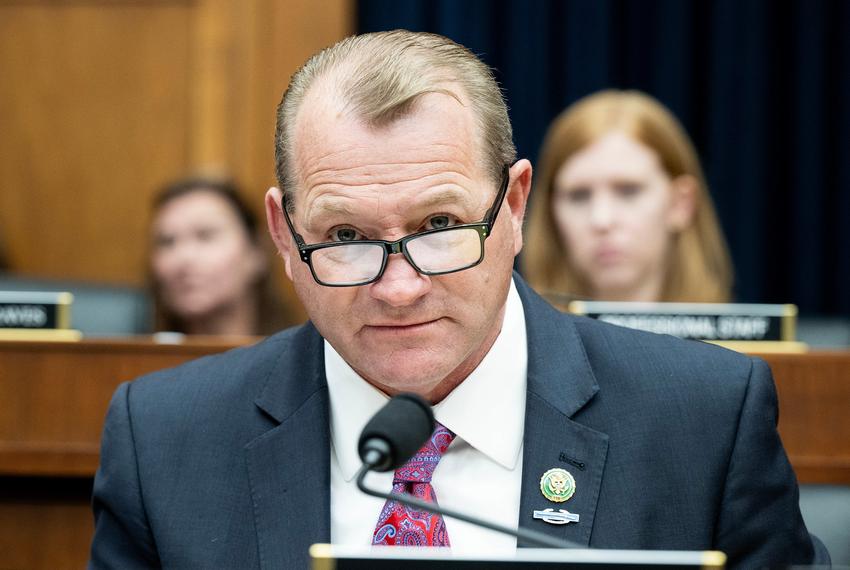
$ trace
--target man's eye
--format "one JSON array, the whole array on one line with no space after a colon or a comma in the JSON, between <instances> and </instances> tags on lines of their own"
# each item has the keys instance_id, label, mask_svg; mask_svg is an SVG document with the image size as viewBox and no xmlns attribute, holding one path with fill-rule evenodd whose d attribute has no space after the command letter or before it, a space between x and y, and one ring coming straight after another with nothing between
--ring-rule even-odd
<instances>
[{"instance_id":1,"label":"man's eye","mask_svg":"<svg viewBox=\"0 0 850 570\"><path fill-rule=\"evenodd\" d=\"M354 229L350 228L338 228L332 233L334 241L338 241L342 242L347 241L353 241L359 239L358 233Z\"/></svg>"},{"instance_id":2,"label":"man's eye","mask_svg":"<svg viewBox=\"0 0 850 570\"><path fill-rule=\"evenodd\" d=\"M452 216L446 215L439 215L430 217L426 225L426 229L440 229L448 227L453 225L456 223L456 219Z\"/></svg>"}]
</instances>

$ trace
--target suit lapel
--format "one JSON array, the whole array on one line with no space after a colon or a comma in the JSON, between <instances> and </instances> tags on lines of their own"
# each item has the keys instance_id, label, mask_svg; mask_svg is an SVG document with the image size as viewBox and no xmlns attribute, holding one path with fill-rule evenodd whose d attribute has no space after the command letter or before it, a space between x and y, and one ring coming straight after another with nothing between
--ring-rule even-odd
<instances>
[{"instance_id":1,"label":"suit lapel","mask_svg":"<svg viewBox=\"0 0 850 570\"><path fill-rule=\"evenodd\" d=\"M573 421L551 407L548 402L534 394L528 395L523 458L523 472L519 522L522 527L533 529L557 538L566 539L585 546L589 544L608 446L608 437ZM551 502L544 497L540 488L540 481L543 474L551 468L561 468L573 475L577 487L572 498L562 503ZM557 525L533 518L533 512L551 508L556 510L563 509L580 517L580 522ZM521 541L519 546L535 546Z\"/></svg>"},{"instance_id":2,"label":"suit lapel","mask_svg":"<svg viewBox=\"0 0 850 570\"><path fill-rule=\"evenodd\" d=\"M327 386L325 378L321 337L309 323L295 337L292 345L281 351L282 355L255 404L278 424L245 446L246 459L251 489L261 568L308 567L308 548L313 542L330 542L329 499L330 486L329 467L329 407Z\"/></svg>"},{"instance_id":3,"label":"suit lapel","mask_svg":"<svg viewBox=\"0 0 850 570\"><path fill-rule=\"evenodd\" d=\"M559 313L532 292L521 279L515 278L524 306L529 347L528 386L524 440L522 485L519 521L520 526L536 530L557 538L567 539L585 546L589 545L608 448L608 436L570 419L594 398L599 389L579 335L571 318ZM542 475L551 468L561 468L573 475L577 486L573 497L562 503L551 502L543 496L539 485ZM557 525L533 518L533 512L551 508L566 510L580 517L580 522ZM520 540L519 546L534 546Z\"/></svg>"}]
</instances>

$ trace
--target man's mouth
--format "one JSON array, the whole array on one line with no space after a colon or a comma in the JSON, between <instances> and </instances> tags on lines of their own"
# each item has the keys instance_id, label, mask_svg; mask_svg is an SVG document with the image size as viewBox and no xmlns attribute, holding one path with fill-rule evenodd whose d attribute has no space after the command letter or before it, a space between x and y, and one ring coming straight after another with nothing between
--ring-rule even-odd
<instances>
[{"instance_id":1,"label":"man's mouth","mask_svg":"<svg viewBox=\"0 0 850 570\"><path fill-rule=\"evenodd\" d=\"M441 318L435 319L411 321L396 321L398 322L389 321L366 325L368 327L374 329L379 332L398 332L398 333L422 331L439 322Z\"/></svg>"}]
</instances>

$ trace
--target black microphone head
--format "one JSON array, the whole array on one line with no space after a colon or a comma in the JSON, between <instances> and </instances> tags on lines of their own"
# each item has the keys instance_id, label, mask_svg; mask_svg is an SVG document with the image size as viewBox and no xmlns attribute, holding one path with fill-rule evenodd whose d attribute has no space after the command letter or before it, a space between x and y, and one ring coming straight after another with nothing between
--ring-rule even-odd
<instances>
[{"instance_id":1,"label":"black microphone head","mask_svg":"<svg viewBox=\"0 0 850 570\"><path fill-rule=\"evenodd\" d=\"M429 404L420 396L410 393L403 393L394 397L374 415L364 428L359 439L358 449L361 460L367 463L366 455L368 451L376 449L382 453L382 461L372 466L374 471L388 471L396 468L404 463L417 452L432 434L435 424L433 412Z\"/></svg>"}]
</instances>

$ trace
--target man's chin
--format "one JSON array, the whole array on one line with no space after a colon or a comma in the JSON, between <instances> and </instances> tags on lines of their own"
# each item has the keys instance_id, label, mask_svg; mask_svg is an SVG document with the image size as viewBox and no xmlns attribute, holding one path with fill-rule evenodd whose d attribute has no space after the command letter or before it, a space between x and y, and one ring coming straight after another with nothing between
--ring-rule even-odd
<instances>
[{"instance_id":1,"label":"man's chin","mask_svg":"<svg viewBox=\"0 0 850 570\"><path fill-rule=\"evenodd\" d=\"M426 398L432 393L446 375L434 370L429 371L428 367L423 368L410 365L406 363L387 368L383 366L378 367L368 366L363 369L355 369L367 382L391 396L404 392L412 392Z\"/></svg>"}]
</instances>

